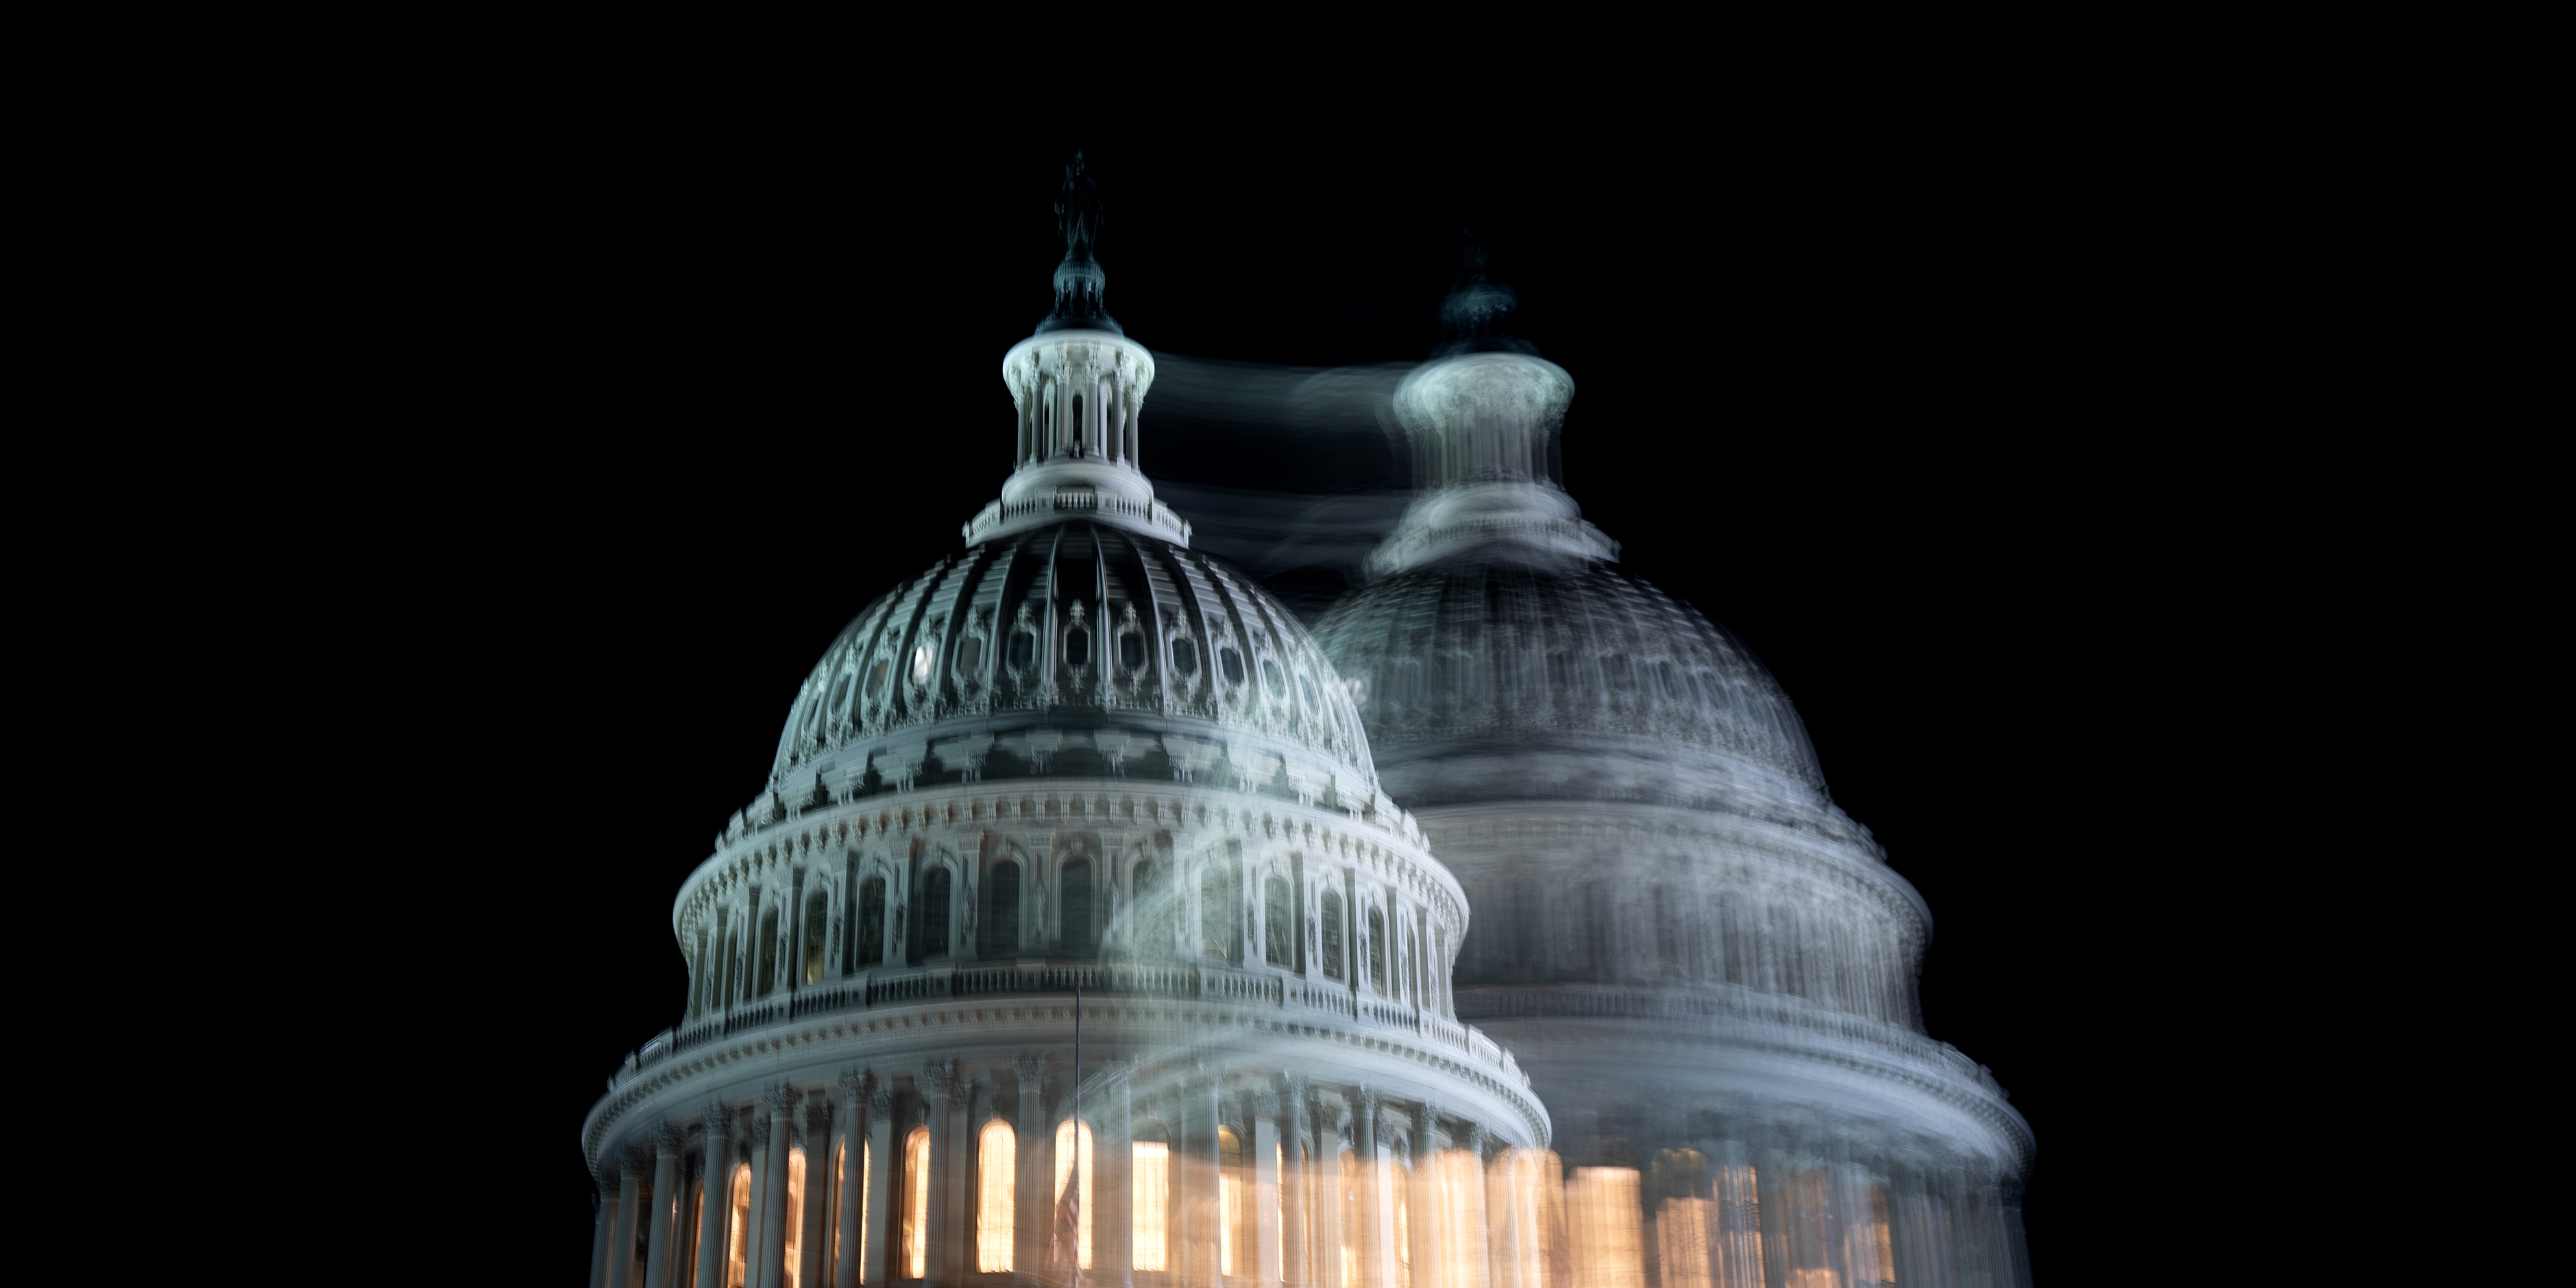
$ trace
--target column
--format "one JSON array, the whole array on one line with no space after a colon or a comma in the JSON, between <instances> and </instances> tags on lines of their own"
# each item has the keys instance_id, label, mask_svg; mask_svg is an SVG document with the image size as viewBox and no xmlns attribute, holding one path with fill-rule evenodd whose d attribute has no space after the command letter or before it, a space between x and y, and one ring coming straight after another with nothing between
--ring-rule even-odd
<instances>
[{"instance_id":1,"label":"column","mask_svg":"<svg viewBox=\"0 0 2576 1288\"><path fill-rule=\"evenodd\" d=\"M732 1147L731 1136L731 1107L710 1102L702 1111L704 1146L703 1175L696 1255L695 1288L722 1288L726 1244L731 1216Z\"/></svg>"},{"instance_id":2,"label":"column","mask_svg":"<svg viewBox=\"0 0 2576 1288\"><path fill-rule=\"evenodd\" d=\"M806 1169L800 1231L799 1284L806 1288L821 1288L826 1254L830 1243L827 1204L830 1196L833 1158L830 1100L824 1093L809 1094L805 1108L805 1135Z\"/></svg>"},{"instance_id":3,"label":"column","mask_svg":"<svg viewBox=\"0 0 2576 1288\"><path fill-rule=\"evenodd\" d=\"M955 1132L951 1120L955 1094L954 1061L923 1064L916 1078L916 1086L928 1106L929 1160L925 1205L925 1274L939 1285L954 1285L951 1249L958 1237L950 1201L950 1183L956 1171L950 1156Z\"/></svg>"},{"instance_id":4,"label":"column","mask_svg":"<svg viewBox=\"0 0 2576 1288\"><path fill-rule=\"evenodd\" d=\"M610 1288L628 1288L634 1271L634 1249L643 1175L644 1156L640 1148L630 1145L621 1153L619 1195L607 1262Z\"/></svg>"},{"instance_id":5,"label":"column","mask_svg":"<svg viewBox=\"0 0 2576 1288\"><path fill-rule=\"evenodd\" d=\"M1014 1267L1018 1283L1031 1284L1040 1281L1046 1253L1046 1235L1052 1228L1052 1140L1044 1112L1044 1055L1019 1053L1012 1060L1018 1103L1018 1148L1015 1193Z\"/></svg>"},{"instance_id":6,"label":"column","mask_svg":"<svg viewBox=\"0 0 2576 1288\"><path fill-rule=\"evenodd\" d=\"M785 1280L785 1243L788 1191L787 1178L789 1154L794 1142L794 1110L801 1096L795 1089L784 1084L764 1090L762 1112L768 1123L767 1149L761 1172L763 1183L758 1202L761 1213L757 1268L748 1288L783 1288Z\"/></svg>"},{"instance_id":7,"label":"column","mask_svg":"<svg viewBox=\"0 0 2576 1288\"><path fill-rule=\"evenodd\" d=\"M1353 1087L1353 1147L1358 1165L1352 1204L1359 1228L1345 1233L1353 1248L1362 1283L1344 1288L1394 1288L1384 1263L1392 1236L1390 1205L1384 1202L1383 1163L1379 1156L1378 1119L1382 1096L1367 1087Z\"/></svg>"},{"instance_id":8,"label":"column","mask_svg":"<svg viewBox=\"0 0 2576 1288\"><path fill-rule=\"evenodd\" d=\"M1197 1127L1191 1142L1192 1177L1184 1209L1189 1219L1188 1234L1194 1239L1186 1284L1214 1286L1220 1284L1220 1240L1229 1234L1222 1231L1222 1153L1218 1131L1223 1122L1222 1074L1202 1069L1202 1079L1188 1094L1189 1112Z\"/></svg>"},{"instance_id":9,"label":"column","mask_svg":"<svg viewBox=\"0 0 2576 1288\"><path fill-rule=\"evenodd\" d=\"M869 1143L862 1223L862 1281L872 1288L881 1288L891 1282L888 1275L889 1246L893 1239L894 1224L889 1218L893 1197L892 1170L893 1093L891 1087L879 1081L868 1090L867 1138Z\"/></svg>"},{"instance_id":10,"label":"column","mask_svg":"<svg viewBox=\"0 0 2576 1288\"><path fill-rule=\"evenodd\" d=\"M612 1236L614 1201L609 1196L604 1174L595 1181L594 1192L594 1246L588 1280L590 1288L607 1288L607 1254Z\"/></svg>"},{"instance_id":11,"label":"column","mask_svg":"<svg viewBox=\"0 0 2576 1288\"><path fill-rule=\"evenodd\" d=\"M1134 1281L1132 1237L1133 1221L1133 1134L1131 1088L1135 1057L1111 1057L1102 1064L1104 1076L1098 1080L1095 1138L1096 1155L1094 1190L1094 1263L1089 1282L1101 1288L1131 1288Z\"/></svg>"},{"instance_id":12,"label":"column","mask_svg":"<svg viewBox=\"0 0 2576 1288\"><path fill-rule=\"evenodd\" d=\"M1421 1102L1414 1126L1408 1228L1413 1288L1437 1288L1445 1282L1441 1273L1444 1228L1448 1214L1440 1201L1439 1170L1443 1162L1438 1124L1440 1111L1434 1102ZM1411 934L1401 936L1409 943Z\"/></svg>"},{"instance_id":13,"label":"column","mask_svg":"<svg viewBox=\"0 0 2576 1288\"><path fill-rule=\"evenodd\" d=\"M655 1129L652 1205L644 1288L668 1288L671 1264L672 1219L679 1190L679 1164L682 1139L680 1131L665 1122Z\"/></svg>"},{"instance_id":14,"label":"column","mask_svg":"<svg viewBox=\"0 0 2576 1288\"><path fill-rule=\"evenodd\" d=\"M860 1109L874 1089L874 1076L866 1071L851 1070L843 1072L839 1084L841 1092L835 1143L840 1153L834 1222L834 1272L832 1282L836 1288L856 1288L862 1282L861 1249L864 1212L862 1200L867 1184L866 1141L860 1130Z\"/></svg>"},{"instance_id":15,"label":"column","mask_svg":"<svg viewBox=\"0 0 2576 1288\"><path fill-rule=\"evenodd\" d=\"M1285 1166L1280 1181L1282 1188L1282 1253L1281 1278L1284 1288L1310 1288L1309 1260L1313 1242L1308 1210L1314 1173L1308 1147L1307 1078L1292 1072L1283 1072L1279 1088L1283 1113L1280 1125Z\"/></svg>"},{"instance_id":16,"label":"column","mask_svg":"<svg viewBox=\"0 0 2576 1288\"><path fill-rule=\"evenodd\" d=\"M1465 1157L1452 1172L1444 1158L1443 1186L1464 1186L1464 1193L1455 1193L1445 1210L1454 1212L1470 1227L1449 1237L1448 1255L1466 1255L1475 1258L1475 1263L1442 1282L1441 1288L1462 1283L1473 1288L1485 1288L1493 1282L1489 1253L1492 1227L1487 1202L1487 1154L1492 1138L1483 1125L1471 1123L1464 1127L1463 1150Z\"/></svg>"},{"instance_id":17,"label":"column","mask_svg":"<svg viewBox=\"0 0 2576 1288\"><path fill-rule=\"evenodd\" d=\"M1311 1189L1315 1201L1312 1208L1313 1250L1310 1271L1314 1288L1351 1288L1345 1282L1341 1249L1349 1236L1344 1227L1345 1185L1341 1168L1341 1113L1338 1105L1328 1112L1319 1095L1314 1106L1314 1159Z\"/></svg>"},{"instance_id":18,"label":"column","mask_svg":"<svg viewBox=\"0 0 2576 1288\"><path fill-rule=\"evenodd\" d=\"M1251 1198L1254 1205L1256 1272L1263 1286L1281 1282L1283 1250L1281 1170L1278 1165L1285 1148L1279 1133L1277 1099L1272 1092L1247 1093L1247 1116L1251 1124L1252 1175Z\"/></svg>"}]
</instances>

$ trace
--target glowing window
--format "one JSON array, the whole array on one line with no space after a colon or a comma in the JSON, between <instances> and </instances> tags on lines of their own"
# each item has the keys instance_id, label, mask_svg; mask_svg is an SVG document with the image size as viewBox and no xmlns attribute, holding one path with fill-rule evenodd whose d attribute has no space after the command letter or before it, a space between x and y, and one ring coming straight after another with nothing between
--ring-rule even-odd
<instances>
[{"instance_id":1,"label":"glowing window","mask_svg":"<svg viewBox=\"0 0 2576 1288\"><path fill-rule=\"evenodd\" d=\"M807 1181L806 1151L800 1148L790 1148L787 1167L787 1197L784 1221L785 1272L787 1288L799 1288L802 1264L804 1199Z\"/></svg>"},{"instance_id":2,"label":"glowing window","mask_svg":"<svg viewBox=\"0 0 2576 1288\"><path fill-rule=\"evenodd\" d=\"M1356 1285L1363 1282L1360 1276L1359 1250L1364 1228L1362 1224L1367 1215L1361 1200L1361 1176L1359 1163L1353 1151L1344 1150L1339 1154L1341 1186L1340 1254L1343 1285Z\"/></svg>"},{"instance_id":3,"label":"glowing window","mask_svg":"<svg viewBox=\"0 0 2576 1288\"><path fill-rule=\"evenodd\" d=\"M1412 1288L1414 1280L1413 1272L1409 1201L1411 1186L1411 1168L1399 1162L1391 1168L1391 1178L1395 1251L1397 1258L1397 1288Z\"/></svg>"},{"instance_id":4,"label":"glowing window","mask_svg":"<svg viewBox=\"0 0 2576 1288\"><path fill-rule=\"evenodd\" d=\"M1441 1288L1483 1288L1486 1276L1484 1232L1474 1205L1486 1186L1481 1161L1473 1151L1452 1148L1437 1154L1434 1177L1437 1240L1436 1283Z\"/></svg>"},{"instance_id":5,"label":"glowing window","mask_svg":"<svg viewBox=\"0 0 2576 1288\"><path fill-rule=\"evenodd\" d=\"M902 1277L916 1279L926 1278L926 1253L927 1183L930 1166L930 1135L926 1127L914 1127L906 1139L902 1187L903 1206L900 1242Z\"/></svg>"},{"instance_id":6,"label":"glowing window","mask_svg":"<svg viewBox=\"0 0 2576 1288\"><path fill-rule=\"evenodd\" d=\"M1220 1274L1237 1275L1248 1272L1237 1265L1239 1252L1245 1245L1241 1228L1248 1206L1244 1199L1242 1174L1243 1152L1240 1139L1230 1127L1220 1126L1218 1132L1220 1175L1220 1202L1218 1244Z\"/></svg>"},{"instance_id":7,"label":"glowing window","mask_svg":"<svg viewBox=\"0 0 2576 1288\"><path fill-rule=\"evenodd\" d=\"M747 1265L751 1176L748 1166L738 1164L734 1170L728 1219L726 1288L743 1288L747 1281Z\"/></svg>"},{"instance_id":8,"label":"glowing window","mask_svg":"<svg viewBox=\"0 0 2576 1288\"><path fill-rule=\"evenodd\" d=\"M1092 1133L1087 1123L1081 1124L1077 1140L1075 1120L1066 1119L1057 1131L1054 1193L1060 1211L1065 1199L1068 1179L1078 1155L1080 1162L1079 1185L1073 1196L1078 1223L1078 1257L1081 1268L1090 1269L1092 1265L1092 1198L1094 1163Z\"/></svg>"},{"instance_id":9,"label":"glowing window","mask_svg":"<svg viewBox=\"0 0 2576 1288\"><path fill-rule=\"evenodd\" d=\"M1160 1272L1168 1268L1169 1145L1165 1142L1138 1140L1131 1144L1132 1178L1131 1192L1133 1269Z\"/></svg>"},{"instance_id":10,"label":"glowing window","mask_svg":"<svg viewBox=\"0 0 2576 1288\"><path fill-rule=\"evenodd\" d=\"M980 1136L978 1154L979 1195L976 1218L977 1269L989 1273L1013 1271L1015 1223L1016 1143L1012 1129L999 1118L989 1121Z\"/></svg>"},{"instance_id":11,"label":"glowing window","mask_svg":"<svg viewBox=\"0 0 2576 1288\"><path fill-rule=\"evenodd\" d=\"M828 1285L833 1282L839 1255L838 1240L840 1229L838 1210L847 1180L847 1146L845 1142L836 1142L833 1149L833 1163L830 1189L825 1208L826 1218L825 1278Z\"/></svg>"},{"instance_id":12,"label":"glowing window","mask_svg":"<svg viewBox=\"0 0 2576 1288\"><path fill-rule=\"evenodd\" d=\"M1639 1172L1631 1168L1576 1168L1566 1197L1574 1288L1644 1288Z\"/></svg>"},{"instance_id":13,"label":"glowing window","mask_svg":"<svg viewBox=\"0 0 2576 1288\"><path fill-rule=\"evenodd\" d=\"M914 685L919 686L929 683L935 661L935 649L930 643L921 643L914 651L911 669L911 678Z\"/></svg>"}]
</instances>

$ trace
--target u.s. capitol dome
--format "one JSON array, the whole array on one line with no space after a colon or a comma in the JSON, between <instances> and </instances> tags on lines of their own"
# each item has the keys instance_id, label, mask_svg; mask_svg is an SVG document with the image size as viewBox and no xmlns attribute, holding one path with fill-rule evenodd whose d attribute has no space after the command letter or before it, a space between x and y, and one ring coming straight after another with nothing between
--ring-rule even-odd
<instances>
[{"instance_id":1,"label":"u.s. capitol dome","mask_svg":"<svg viewBox=\"0 0 2576 1288\"><path fill-rule=\"evenodd\" d=\"M590 1282L599 1288L935 1284L1003 1288L1083 1280L1158 1288L1250 1282L1353 1288L1485 1267L1490 1231L1520 1228L1484 1208L1487 1162L1545 1146L1550 1121L1508 1052L1451 1015L1449 969L1470 922L1459 886L1381 789L1349 690L1297 621L1247 578L1198 552L1138 467L1138 415L1155 363L1101 308L1097 196L1078 170L1067 174L1055 311L1002 364L1018 409L1014 470L997 500L965 524L965 549L870 603L824 654L792 704L765 788L730 820L675 899L670 926L691 978L682 1016L628 1060L582 1123L579 1143L601 1189Z\"/></svg>"}]
</instances>

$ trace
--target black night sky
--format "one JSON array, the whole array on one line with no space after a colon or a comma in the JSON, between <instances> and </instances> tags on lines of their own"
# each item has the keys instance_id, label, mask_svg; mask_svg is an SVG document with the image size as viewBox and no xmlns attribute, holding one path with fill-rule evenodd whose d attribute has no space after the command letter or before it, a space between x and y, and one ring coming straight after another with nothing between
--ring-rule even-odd
<instances>
[{"instance_id":1,"label":"black night sky","mask_svg":"<svg viewBox=\"0 0 2576 1288\"><path fill-rule=\"evenodd\" d=\"M462 678L448 720L475 749L451 822L508 889L474 934L477 987L537 984L535 1007L512 1020L505 1083L533 1152L530 1264L567 1281L592 1239L577 1127L619 1059L678 1015L685 979L668 921L672 896L729 814L760 790L795 685L865 603L947 553L1008 471L1012 411L998 359L1046 313L1058 243L1050 209L1067 151L1085 145L1106 206L1107 303L1133 338L1164 354L1313 366L1419 360L1433 346L1462 216L1475 195L1528 336L1578 382L1563 449L1566 486L1638 574L1723 621L1775 671L1807 720L1837 802L1874 831L1937 918L1922 987L1931 1032L1990 1066L2036 1129L2040 1156L2026 1212L2037 1271L2056 1279L2115 1222L2086 1197L2129 1163L2123 1089L2103 1079L2141 961L2118 911L2157 845L2131 734L2157 715L2136 670L2156 610L2124 517L2146 455L2147 366L2123 354L2122 291L2153 271L2107 235L2107 208L2055 186L2019 141L1972 146L1893 133L1860 149L1745 149L1676 136L1438 138L1211 148L1123 137L938 140L820 151L675 128L663 137L529 158L448 212L506 256L457 264L449 298L490 295L443 348L466 388L411 439L421 470L458 483L428 574L462 611L432 629ZM1383 442L1215 432L1159 419L1150 397L1141 420L1145 469L1171 483L1327 492L1399 481Z\"/></svg>"}]
</instances>

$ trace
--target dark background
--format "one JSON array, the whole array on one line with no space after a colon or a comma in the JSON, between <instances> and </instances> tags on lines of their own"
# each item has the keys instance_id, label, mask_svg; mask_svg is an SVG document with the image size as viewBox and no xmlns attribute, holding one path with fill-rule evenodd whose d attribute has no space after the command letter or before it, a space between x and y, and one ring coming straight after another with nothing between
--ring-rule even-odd
<instances>
[{"instance_id":1,"label":"dark background","mask_svg":"<svg viewBox=\"0 0 2576 1288\"><path fill-rule=\"evenodd\" d=\"M1838 803L1877 834L1938 923L1921 984L1931 1032L1994 1068L2040 1142L2026 1213L2037 1270L2057 1279L2131 1231L2106 1194L2134 1169L2128 1013L2151 962L2170 779L2143 750L2177 713L2162 676L2214 643L2171 626L2161 562L2138 551L2195 518L2162 494L2166 372L2191 356L2151 305L2185 269L2135 234L2153 199L2045 129L1942 132L1896 120L1828 140L1714 144L1687 129L1391 137L1377 144L1205 146L1122 135L875 139L866 153L688 125L522 150L421 201L449 235L417 250L427 341L386 481L434 495L416 537L421 718L460 747L425 867L453 874L460 969L436 982L458 1020L531 983L539 999L502 1022L509 1064L491 1079L535 1141L525 1233L531 1262L571 1273L592 1239L577 1126L624 1054L677 1017L685 982L669 907L727 815L760 791L793 690L837 631L871 599L960 546L959 525L996 493L1009 467L1011 408L998 361L1046 313L1059 244L1050 207L1070 148L1085 145L1110 215L1100 245L1111 309L1135 340L1172 355L1311 365L1420 360L1431 346L1470 197L1523 304L1522 330L1578 382L1563 449L1566 485L1635 572L1728 625L1775 671L1804 714ZM1312 492L1399 482L1383 442L1223 432L1159 421L1150 396L1140 425L1147 472L1174 483Z\"/></svg>"}]
</instances>

